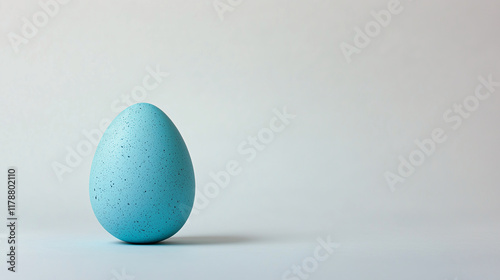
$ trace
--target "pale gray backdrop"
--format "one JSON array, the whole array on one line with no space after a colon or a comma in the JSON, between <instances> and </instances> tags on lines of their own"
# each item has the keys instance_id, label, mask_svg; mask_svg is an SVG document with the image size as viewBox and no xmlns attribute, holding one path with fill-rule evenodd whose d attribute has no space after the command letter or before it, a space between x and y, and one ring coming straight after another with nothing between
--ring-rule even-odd
<instances>
[{"instance_id":1,"label":"pale gray backdrop","mask_svg":"<svg viewBox=\"0 0 500 280\"><path fill-rule=\"evenodd\" d=\"M321 1L242 1L236 0L176 1L61 1L47 8L47 0L19 0L0 3L0 138L1 218L6 217L6 167L18 166L18 273L7 272L7 264L0 265L1 279L360 279L449 279L472 280L498 279L500 268L499 142L500 75L499 2L407 0ZM120 243L101 228L91 210L88 195L88 177L95 145L89 146L85 132L98 130L101 122L116 116L125 103L150 102L165 111L178 126L191 153L196 172L197 188L200 194L212 180L209 173L223 170L232 159L240 164L242 170L208 202L171 241L158 246L128 246ZM251 160L237 149L247 138L267 129L276 111L284 108L295 117ZM414 161L421 165L391 189L385 177L387 171L399 176L400 155L407 160L418 147L414 141L432 137L433 130L441 128L447 139L422 159L414 152ZM316 260L317 239L330 239L340 245L322 261ZM154 88L141 95L137 89L149 75L148 67L163 72ZM7 258L7 228L2 226L0 253ZM480 76L494 81L490 88L479 87L480 101L475 95ZM448 112L465 100L471 112ZM74 157L69 167L66 157L79 148L85 155ZM293 265L306 266L301 275L293 275ZM64 165L66 173L58 176L53 167ZM372 36L359 34L367 25ZM376 16L385 26L374 22Z\"/></svg>"}]
</instances>

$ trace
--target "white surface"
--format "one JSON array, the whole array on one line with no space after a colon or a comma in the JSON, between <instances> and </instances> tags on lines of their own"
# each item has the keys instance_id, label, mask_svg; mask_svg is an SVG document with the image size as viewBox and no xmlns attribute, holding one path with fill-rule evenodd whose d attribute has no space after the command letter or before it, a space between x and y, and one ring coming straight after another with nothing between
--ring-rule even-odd
<instances>
[{"instance_id":1,"label":"white surface","mask_svg":"<svg viewBox=\"0 0 500 280\"><path fill-rule=\"evenodd\" d=\"M136 279L281 279L284 272L313 254L317 238L329 236L342 246L308 279L498 279L500 263L499 142L500 97L495 93L454 132L443 120L443 112L473 93L480 75L500 80L500 41L497 35L500 4L496 1L412 1L401 1L404 9L349 65L338 46L343 42L352 43L355 26L362 27L372 19L370 11L384 9L389 1L246 1L219 19L211 1L71 1L16 54L11 47L6 34L21 30L21 17L30 17L40 9L36 0L0 3L0 140L0 174L13 164L19 168L19 274L13 275L0 265L0 279L114 279L113 271L125 270ZM177 245L129 246L115 242L100 226L92 213L88 197L88 177L92 156L88 156L59 182L51 166L55 162L64 162L68 147L73 149L85 139L81 131L97 128L102 119L116 116L110 105L143 81L148 66L157 67L171 74L143 100L162 108L178 126L190 150L196 170L197 187L200 191L211 181L210 172L223 170L229 159L242 163L243 171L172 239ZM436 127L445 129L449 139L393 193L382 175L387 171L396 172L399 154L405 157L415 148L414 140L427 138ZM268 125L274 109L286 106L297 118L249 163L238 151L238 144ZM6 255L6 228L2 229L0 253ZM0 209L5 209L5 187L1 187Z\"/></svg>"}]
</instances>

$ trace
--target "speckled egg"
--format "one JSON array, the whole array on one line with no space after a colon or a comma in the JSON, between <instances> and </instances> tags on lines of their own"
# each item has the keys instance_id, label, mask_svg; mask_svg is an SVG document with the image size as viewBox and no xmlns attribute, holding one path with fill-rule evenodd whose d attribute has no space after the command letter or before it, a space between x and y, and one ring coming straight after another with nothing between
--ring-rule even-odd
<instances>
[{"instance_id":1,"label":"speckled egg","mask_svg":"<svg viewBox=\"0 0 500 280\"><path fill-rule=\"evenodd\" d=\"M107 231L118 239L131 243L155 243L166 239L178 232L185 223L193 207L195 191L195 182L193 166L187 147L179 131L166 114L156 106L146 103L140 103L128 107L115 118L104 133L96 149L90 172L89 189L91 204L96 218Z\"/></svg>"}]
</instances>

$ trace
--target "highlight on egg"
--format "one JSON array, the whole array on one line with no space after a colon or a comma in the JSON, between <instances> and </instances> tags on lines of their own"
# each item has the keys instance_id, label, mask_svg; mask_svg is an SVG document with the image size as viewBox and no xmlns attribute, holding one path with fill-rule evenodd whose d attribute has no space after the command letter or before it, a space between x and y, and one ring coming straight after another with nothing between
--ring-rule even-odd
<instances>
[{"instance_id":1,"label":"highlight on egg","mask_svg":"<svg viewBox=\"0 0 500 280\"><path fill-rule=\"evenodd\" d=\"M156 106L146 103L138 103L127 108L114 119L104 133L96 149L91 168L89 182L89 194L93 211L100 224L112 235L125 242L141 244L156 243L171 237L180 230L187 220L193 207L195 192L195 181L193 165L186 145L179 131L167 115Z\"/></svg>"}]
</instances>

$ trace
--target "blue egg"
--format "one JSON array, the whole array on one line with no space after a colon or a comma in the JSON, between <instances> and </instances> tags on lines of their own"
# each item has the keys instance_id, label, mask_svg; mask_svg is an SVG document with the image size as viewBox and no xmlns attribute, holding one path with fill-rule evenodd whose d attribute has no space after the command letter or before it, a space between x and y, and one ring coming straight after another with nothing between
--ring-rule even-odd
<instances>
[{"instance_id":1,"label":"blue egg","mask_svg":"<svg viewBox=\"0 0 500 280\"><path fill-rule=\"evenodd\" d=\"M131 243L154 243L167 239L180 230L185 223L193 207L195 192L195 180L192 162L186 145L179 131L166 114L156 106L146 103L140 103L128 107L115 118L104 133L97 147L91 167L89 183L89 191L92 208L97 219L108 232L120 240Z\"/></svg>"}]
</instances>

